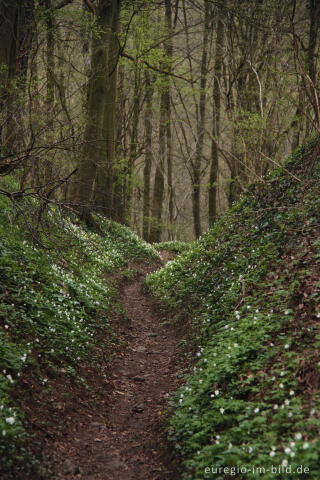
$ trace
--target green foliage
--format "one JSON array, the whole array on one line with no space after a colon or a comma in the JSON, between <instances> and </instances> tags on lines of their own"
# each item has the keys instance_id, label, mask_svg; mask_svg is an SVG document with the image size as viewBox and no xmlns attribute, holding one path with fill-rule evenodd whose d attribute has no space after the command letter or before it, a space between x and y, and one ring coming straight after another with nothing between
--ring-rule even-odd
<instances>
[{"instance_id":1,"label":"green foliage","mask_svg":"<svg viewBox=\"0 0 320 480\"><path fill-rule=\"evenodd\" d=\"M285 166L303 180L299 183L280 170L271 172L264 185L259 185L246 195L197 242L163 269L148 276L147 285L154 295L170 309L193 318L196 347L194 371L186 377L185 384L172 398L173 413L170 424L170 438L184 461L184 479L195 480L206 478L232 478L227 475L212 473L211 468L245 466L252 469L235 477L248 480L258 478L252 467L262 469L258 477L265 480L276 478L271 466L293 469L287 478L319 478L318 454L320 445L319 388L319 343L320 293L318 275L320 253L318 240L320 203L318 186L320 178L319 161L315 164L311 178L308 170L315 142L311 141L292 156ZM295 473L299 465L309 468L310 474L300 476Z\"/></svg>"},{"instance_id":2,"label":"green foliage","mask_svg":"<svg viewBox=\"0 0 320 480\"><path fill-rule=\"evenodd\" d=\"M176 253L180 253L184 252L190 248L191 248L192 244L193 243L180 241L174 240L176 241L169 241L157 243L154 243L153 246L155 249L161 251L161 250L165 250Z\"/></svg>"},{"instance_id":3,"label":"green foliage","mask_svg":"<svg viewBox=\"0 0 320 480\"><path fill-rule=\"evenodd\" d=\"M140 259L158 258L156 251L125 227L98 216L95 219L97 232L86 228L75 218L65 218L53 209L49 212L48 219L52 237L50 241L42 235L40 239L48 248L43 248L34 244L24 226L19 227L11 223L12 216L11 205L8 199L0 196L0 426L0 439L1 471L8 472L20 462L26 470L30 462L23 453L23 443L26 439L25 427L28 422L12 398L22 382L29 382L31 377L44 386L49 387L48 372L63 368L70 377L78 378L78 367L82 361L93 366L98 362L102 336L111 341L115 338L110 326L110 318L117 305L116 290L111 276L128 269L128 262ZM54 246L55 230L60 232L59 245Z\"/></svg>"}]
</instances>

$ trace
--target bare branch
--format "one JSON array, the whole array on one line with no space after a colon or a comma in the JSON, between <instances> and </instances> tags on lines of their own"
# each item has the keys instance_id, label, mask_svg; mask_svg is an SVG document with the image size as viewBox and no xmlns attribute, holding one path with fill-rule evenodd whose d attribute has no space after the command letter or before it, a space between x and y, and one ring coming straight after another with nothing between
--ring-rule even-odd
<instances>
[{"instance_id":1,"label":"bare branch","mask_svg":"<svg viewBox=\"0 0 320 480\"><path fill-rule=\"evenodd\" d=\"M269 157L262 152L259 153L264 157L264 158L268 160L275 165L280 168L284 171L291 177L296 180L296 181L301 182L301 179L300 179L295 175L287 169L285 167Z\"/></svg>"},{"instance_id":2,"label":"bare branch","mask_svg":"<svg viewBox=\"0 0 320 480\"><path fill-rule=\"evenodd\" d=\"M96 15L96 6L90 1L92 0L84 0L86 5L88 8L93 14L94 15Z\"/></svg>"},{"instance_id":3,"label":"bare branch","mask_svg":"<svg viewBox=\"0 0 320 480\"><path fill-rule=\"evenodd\" d=\"M157 72L165 75L174 77L189 83L195 83L191 81L191 80L179 75L173 73L150 64L147 60L137 59L128 54L124 52L122 52L119 54L123 57L127 58L132 61L136 63L143 64L150 69Z\"/></svg>"}]
</instances>

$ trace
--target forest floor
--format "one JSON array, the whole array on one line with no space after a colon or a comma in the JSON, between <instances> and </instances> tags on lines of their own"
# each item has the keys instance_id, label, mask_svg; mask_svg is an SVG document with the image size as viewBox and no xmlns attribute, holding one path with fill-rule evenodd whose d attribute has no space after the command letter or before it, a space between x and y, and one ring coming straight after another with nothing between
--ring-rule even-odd
<instances>
[{"instance_id":1,"label":"forest floor","mask_svg":"<svg viewBox=\"0 0 320 480\"><path fill-rule=\"evenodd\" d=\"M145 276L155 269L155 265L139 264L134 266L138 272L134 279L128 280L120 286L120 297L124 308L130 320L125 327L121 326L122 332L125 336L126 344L114 356L112 360L106 367L106 378L105 387L100 387L101 401L96 402L96 407L87 411L87 419L83 413L80 420L71 422L69 433L57 442L50 462L55 473L63 480L79 479L84 480L172 480L176 478L175 466L172 462L170 447L167 442L164 427L168 394L179 385L179 350L178 345L181 335L174 326L167 322L159 310L143 291L142 286ZM160 252L165 263L168 259L168 252Z\"/></svg>"}]
</instances>

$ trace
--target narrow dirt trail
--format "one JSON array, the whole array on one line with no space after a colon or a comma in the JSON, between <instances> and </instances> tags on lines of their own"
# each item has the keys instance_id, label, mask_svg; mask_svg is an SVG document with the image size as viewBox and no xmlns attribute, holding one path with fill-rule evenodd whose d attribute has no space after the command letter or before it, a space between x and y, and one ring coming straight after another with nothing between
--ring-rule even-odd
<instances>
[{"instance_id":1,"label":"narrow dirt trail","mask_svg":"<svg viewBox=\"0 0 320 480\"><path fill-rule=\"evenodd\" d=\"M90 421L80 424L74 432L74 439L69 441L69 445L65 445L67 459L59 469L59 475L62 480L76 479L91 480L169 480L177 478L171 470L170 452L163 430L163 414L167 404L168 393L176 388L178 383L177 346L179 339L171 324L164 324L160 313L141 288L146 274L155 269L154 266L138 265L139 276L120 287L120 293L123 306L130 320L126 333L127 344L113 359L106 372L109 386L107 396L98 408L96 415L90 415Z\"/></svg>"}]
</instances>

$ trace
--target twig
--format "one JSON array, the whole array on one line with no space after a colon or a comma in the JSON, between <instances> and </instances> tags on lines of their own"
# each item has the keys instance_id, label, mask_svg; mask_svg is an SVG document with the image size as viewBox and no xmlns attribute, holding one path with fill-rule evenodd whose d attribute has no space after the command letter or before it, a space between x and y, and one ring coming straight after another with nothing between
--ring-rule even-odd
<instances>
[{"instance_id":1,"label":"twig","mask_svg":"<svg viewBox=\"0 0 320 480\"><path fill-rule=\"evenodd\" d=\"M92 0L85 0L85 3L86 5L93 14L96 15L96 6L90 1Z\"/></svg>"},{"instance_id":2,"label":"twig","mask_svg":"<svg viewBox=\"0 0 320 480\"><path fill-rule=\"evenodd\" d=\"M127 58L132 61L137 63L146 65L148 68L152 70L165 75L174 77L187 82L189 83L193 83L195 82L191 80L179 75L173 73L150 64L148 61L140 59L135 58L128 54L124 52L122 52L119 54L123 57Z\"/></svg>"},{"instance_id":3,"label":"twig","mask_svg":"<svg viewBox=\"0 0 320 480\"><path fill-rule=\"evenodd\" d=\"M264 152L260 152L260 153L263 157L271 162L278 167L282 169L290 176L297 181L301 183L301 179L300 179L295 175L283 166L263 153Z\"/></svg>"}]
</instances>

